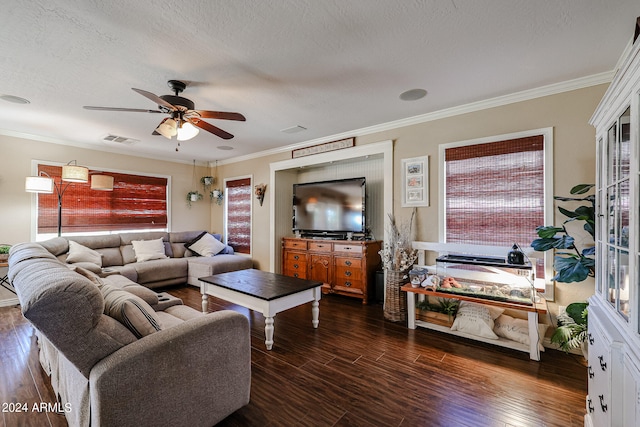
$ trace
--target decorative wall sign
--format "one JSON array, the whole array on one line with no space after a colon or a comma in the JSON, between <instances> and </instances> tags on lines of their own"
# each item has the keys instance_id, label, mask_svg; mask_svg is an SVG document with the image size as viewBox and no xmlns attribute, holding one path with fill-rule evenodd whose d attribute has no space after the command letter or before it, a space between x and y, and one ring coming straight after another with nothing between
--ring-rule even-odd
<instances>
[{"instance_id":1,"label":"decorative wall sign","mask_svg":"<svg viewBox=\"0 0 640 427\"><path fill-rule=\"evenodd\" d=\"M402 160L402 207L408 207L429 206L429 187L428 164L428 156L411 158Z\"/></svg>"},{"instance_id":2,"label":"decorative wall sign","mask_svg":"<svg viewBox=\"0 0 640 427\"><path fill-rule=\"evenodd\" d=\"M345 139L321 144L303 148L294 150L292 152L292 158L297 158L337 150L352 147L355 145L355 137Z\"/></svg>"}]
</instances>

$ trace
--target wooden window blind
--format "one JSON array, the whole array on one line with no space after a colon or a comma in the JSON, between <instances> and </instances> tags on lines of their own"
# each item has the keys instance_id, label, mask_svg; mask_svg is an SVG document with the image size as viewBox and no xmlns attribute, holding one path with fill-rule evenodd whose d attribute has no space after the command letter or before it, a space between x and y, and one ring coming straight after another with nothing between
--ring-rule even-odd
<instances>
[{"instance_id":1,"label":"wooden window blind","mask_svg":"<svg viewBox=\"0 0 640 427\"><path fill-rule=\"evenodd\" d=\"M251 253L251 205L252 199L251 178L243 178L241 179L234 179L226 181L226 207L227 211L226 220L226 224L227 244L233 248L235 252L247 254Z\"/></svg>"},{"instance_id":2,"label":"wooden window blind","mask_svg":"<svg viewBox=\"0 0 640 427\"><path fill-rule=\"evenodd\" d=\"M62 206L62 233L114 231L149 229L166 229L168 216L167 211L167 178L108 172L107 175L114 177L114 191L103 191L91 190L90 183L70 183L64 192ZM37 228L39 234L57 232L58 210L58 197L55 192L51 194L39 194ZM56 182L60 184L61 166L38 165L38 171L47 172ZM63 182L62 189L68 184Z\"/></svg>"},{"instance_id":3,"label":"wooden window blind","mask_svg":"<svg viewBox=\"0 0 640 427\"><path fill-rule=\"evenodd\" d=\"M502 246L510 246L514 243L520 244L523 248L529 246L531 241L537 237L535 230L537 226L544 225L544 136L538 135L523 138L449 148L445 149L445 206L446 242Z\"/></svg>"}]
</instances>

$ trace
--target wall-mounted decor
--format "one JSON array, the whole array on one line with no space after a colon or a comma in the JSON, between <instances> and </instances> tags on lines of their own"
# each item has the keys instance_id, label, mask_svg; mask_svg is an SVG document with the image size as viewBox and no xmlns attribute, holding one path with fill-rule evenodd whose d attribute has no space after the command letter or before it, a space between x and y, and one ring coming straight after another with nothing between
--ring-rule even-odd
<instances>
[{"instance_id":1,"label":"wall-mounted decor","mask_svg":"<svg viewBox=\"0 0 640 427\"><path fill-rule=\"evenodd\" d=\"M266 184L259 184L255 186L255 193L256 197L260 204L261 207L263 204L264 197L266 192Z\"/></svg>"},{"instance_id":2,"label":"wall-mounted decor","mask_svg":"<svg viewBox=\"0 0 640 427\"><path fill-rule=\"evenodd\" d=\"M402 159L402 198L401 207L410 207L429 206L429 186L428 163L428 156L423 156L414 158Z\"/></svg>"},{"instance_id":3,"label":"wall-mounted decor","mask_svg":"<svg viewBox=\"0 0 640 427\"><path fill-rule=\"evenodd\" d=\"M348 138L336 141L325 143L303 148L292 150L292 158L295 158L312 155L352 147L355 145L355 137L350 137L352 138Z\"/></svg>"}]
</instances>

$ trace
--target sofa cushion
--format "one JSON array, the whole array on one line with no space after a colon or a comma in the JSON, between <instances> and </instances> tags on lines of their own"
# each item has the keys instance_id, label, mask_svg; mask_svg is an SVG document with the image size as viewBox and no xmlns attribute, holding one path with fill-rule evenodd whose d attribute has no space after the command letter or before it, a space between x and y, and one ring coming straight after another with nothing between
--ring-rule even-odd
<instances>
[{"instance_id":1,"label":"sofa cushion","mask_svg":"<svg viewBox=\"0 0 640 427\"><path fill-rule=\"evenodd\" d=\"M154 310L142 299L128 292L118 289L111 285L104 285L101 289L104 299L105 304L104 313L114 318L119 321L129 329L138 338L144 337L161 329L159 321L155 316Z\"/></svg>"},{"instance_id":2,"label":"sofa cushion","mask_svg":"<svg viewBox=\"0 0 640 427\"><path fill-rule=\"evenodd\" d=\"M66 261L68 263L87 262L95 264L100 267L102 267L102 255L98 252L74 241L70 239L69 244L69 252Z\"/></svg>"},{"instance_id":3,"label":"sofa cushion","mask_svg":"<svg viewBox=\"0 0 640 427\"><path fill-rule=\"evenodd\" d=\"M76 264L74 264L69 266L70 269L83 276L89 279L93 283L100 287L104 284L103 280L96 273L90 269L84 268ZM89 265L95 265L90 263L85 263Z\"/></svg>"},{"instance_id":4,"label":"sofa cushion","mask_svg":"<svg viewBox=\"0 0 640 427\"><path fill-rule=\"evenodd\" d=\"M203 256L213 256L221 252L226 246L209 233L203 232L195 239L185 244L185 248L186 247L198 255Z\"/></svg>"},{"instance_id":5,"label":"sofa cushion","mask_svg":"<svg viewBox=\"0 0 640 427\"><path fill-rule=\"evenodd\" d=\"M137 262L143 262L156 259L160 259L167 258L167 255L165 253L165 246L163 242L162 238L158 239L150 240L135 240L131 242L132 244L136 259Z\"/></svg>"},{"instance_id":6,"label":"sofa cushion","mask_svg":"<svg viewBox=\"0 0 640 427\"><path fill-rule=\"evenodd\" d=\"M186 258L167 258L147 261L142 263L136 263L132 265L135 269L137 274L137 278L136 282L143 285L150 283L171 281L171 279L180 279L183 284L188 274L188 263Z\"/></svg>"},{"instance_id":7,"label":"sofa cushion","mask_svg":"<svg viewBox=\"0 0 640 427\"><path fill-rule=\"evenodd\" d=\"M132 281L124 276L117 274L113 274L102 279L104 284L106 284L128 292L139 297L151 306L157 305L159 301L158 294L150 289Z\"/></svg>"}]
</instances>

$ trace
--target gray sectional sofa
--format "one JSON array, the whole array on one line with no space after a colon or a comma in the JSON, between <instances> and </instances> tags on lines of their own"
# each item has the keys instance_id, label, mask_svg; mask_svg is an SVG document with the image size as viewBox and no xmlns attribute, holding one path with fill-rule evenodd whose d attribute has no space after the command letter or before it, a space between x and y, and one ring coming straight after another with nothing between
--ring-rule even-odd
<instances>
[{"instance_id":1,"label":"gray sectional sofa","mask_svg":"<svg viewBox=\"0 0 640 427\"><path fill-rule=\"evenodd\" d=\"M108 268L115 267L127 274L98 275L76 264L63 263L64 239L55 239L44 244L22 243L11 247L8 275L17 293L23 314L36 329L42 366L49 375L70 426L212 426L249 402L251 377L250 331L247 318L239 313L227 310L206 314L183 305L181 301L165 293L157 293L126 278L131 274L150 287L186 281L191 267L178 243L189 235L168 233L166 243L174 257L142 266L125 263L129 236L93 237L81 241L101 251ZM221 267L215 263L205 263L208 272Z\"/></svg>"},{"instance_id":2,"label":"gray sectional sofa","mask_svg":"<svg viewBox=\"0 0 640 427\"><path fill-rule=\"evenodd\" d=\"M184 246L198 237L204 231L187 231L185 232L149 232L88 236L58 237L39 243L46 249L64 263L67 259L69 250L69 239L95 251L101 255L101 266L92 263L82 262L76 264L95 272L105 274L118 273L137 283L150 288L156 288L170 285L187 283L199 287L198 278L225 272L251 268L253 264L251 258L233 253L228 247L217 255L210 257L200 257ZM148 241L162 238L166 259L154 259L137 263L132 241Z\"/></svg>"}]
</instances>

